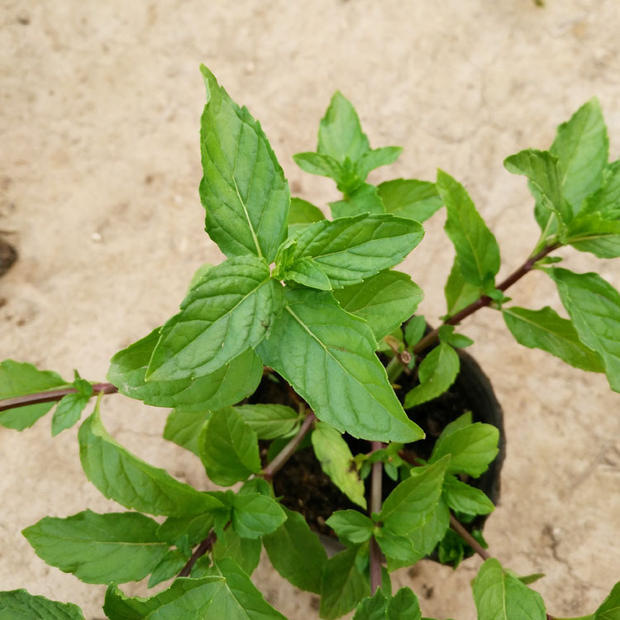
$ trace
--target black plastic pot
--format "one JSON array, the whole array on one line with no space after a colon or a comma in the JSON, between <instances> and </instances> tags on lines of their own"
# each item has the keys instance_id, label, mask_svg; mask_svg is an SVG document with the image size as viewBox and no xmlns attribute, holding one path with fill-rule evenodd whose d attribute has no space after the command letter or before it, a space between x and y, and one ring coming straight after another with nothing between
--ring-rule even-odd
<instances>
[{"instance_id":1,"label":"black plastic pot","mask_svg":"<svg viewBox=\"0 0 620 620\"><path fill-rule=\"evenodd\" d=\"M415 456L427 459L430 455L435 442L445 426L467 411L472 411L473 422L482 422L494 425L500 430L499 453L486 472L477 479L466 480L470 484L481 489L497 505L500 495L500 474L505 454L505 440L502 409L494 393L489 380L473 357L459 349L460 372L453 386L438 398L406 411L409 417L422 427L426 434L426 439L404 446ZM358 509L331 481L323 472L307 439L273 480L275 493L284 505L303 514L310 526L321 535L334 536L331 530L324 521L336 510L351 508ZM248 401L254 403L280 403L297 407L291 389L283 379L273 375L264 377L256 392ZM401 375L396 393L402 403L405 395L416 383L414 376ZM353 453L370 452L370 442L344 435ZM487 516L479 516L466 526L468 530L481 530ZM396 484L384 473L383 484L384 496L388 495ZM264 444L262 454L266 457L268 445Z\"/></svg>"}]
</instances>

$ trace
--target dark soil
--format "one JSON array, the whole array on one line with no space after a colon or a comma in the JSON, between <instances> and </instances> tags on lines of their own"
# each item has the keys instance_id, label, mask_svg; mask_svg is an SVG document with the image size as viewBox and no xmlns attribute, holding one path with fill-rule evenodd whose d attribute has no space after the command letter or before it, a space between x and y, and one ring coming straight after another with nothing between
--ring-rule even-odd
<instances>
[{"instance_id":1,"label":"dark soil","mask_svg":"<svg viewBox=\"0 0 620 620\"><path fill-rule=\"evenodd\" d=\"M471 411L473 420L493 424L500 429L500 452L488 470L480 478L467 481L485 492L495 504L499 499L500 484L499 475L504 456L505 446L501 408L494 395L489 381L473 358L460 350L461 370L453 386L439 398L406 411L409 417L426 432L426 439L405 446L406 455L412 459L418 457L428 460L436 440L446 426L465 412ZM337 509L358 508L331 481L324 473L315 457L311 445L302 445L273 480L275 493L284 505L303 514L310 526L319 533L334 536L332 531L324 521ZM287 405L297 409L301 399L282 378L273 372L265 374L257 390L248 401L254 403L277 403ZM417 383L415 376L400 375L400 387L395 391L402 402L406 393ZM370 442L344 435L354 454L370 452ZM396 483L384 473L383 486L385 497L395 487ZM481 528L486 517L480 516L466 526L471 530ZM268 442L262 445L262 457L266 460Z\"/></svg>"},{"instance_id":2,"label":"dark soil","mask_svg":"<svg viewBox=\"0 0 620 620\"><path fill-rule=\"evenodd\" d=\"M0 237L0 278L10 269L17 259L17 252L13 246L4 241Z\"/></svg>"}]
</instances>

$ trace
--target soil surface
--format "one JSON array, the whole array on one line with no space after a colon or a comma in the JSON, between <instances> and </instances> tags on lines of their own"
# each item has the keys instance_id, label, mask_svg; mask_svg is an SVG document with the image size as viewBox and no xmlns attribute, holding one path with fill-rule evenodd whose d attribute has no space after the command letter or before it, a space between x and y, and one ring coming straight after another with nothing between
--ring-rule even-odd
<instances>
[{"instance_id":1,"label":"soil surface","mask_svg":"<svg viewBox=\"0 0 620 620\"><path fill-rule=\"evenodd\" d=\"M159 325L176 310L194 270L203 263L222 260L218 249L205 235L197 188L201 176L197 129L205 95L197 65L206 63L238 102L246 104L263 125L295 194L323 207L338 197L332 182L301 172L291 155L315 147L318 122L336 88L355 103L372 146L401 145L405 150L396 165L372 173L371 182L397 177L433 179L438 166L463 181L500 244L504 277L528 256L538 233L525 180L504 171L502 159L526 147L547 148L558 124L592 96L598 96L607 119L612 158L620 155L620 14L617 0L547 0L542 8L530 0L416 2L357 0L199 2L195 0L129 3L118 0L106 2L4 0L0 14L0 136L0 226L20 257L0 280L0 357L28 361L71 378L74 367L87 379L103 380L111 355ZM503 470L501 502L484 529L492 554L519 574L547 573L536 585L553 616L579 616L592 612L619 577L620 477L620 396L610 392L605 377L573 369L544 353L515 345L498 312L485 308L465 322L461 330L477 342L470 350L490 378L504 410L508 448ZM0 428L0 494L4 504L0 521L0 590L19 588L81 605L87 619L102 618L104 587L88 585L47 565L37 557L19 532L45 515L67 516L82 510L119 511L119 506L101 497L80 470L75 427L52 439L47 417L23 433ZM103 403L104 424L117 440L144 459L203 489L209 486L196 456L160 439L167 413L115 395ZM481 563L474 556L455 571L427 561L393 575L393 586L410 585L419 595L424 616L474 620L470 583ZM450 270L454 251L443 233L443 212L425 223L426 237L402 266L426 292L419 311L434 325L445 311L442 286ZM271 603L291 619L317 618L317 598L285 584L264 558L252 579ZM530 274L509 291L520 306L562 308L552 285L541 272ZM620 288L619 265L574 251L562 251L566 266L577 271L596 270ZM129 594L147 594L143 583L122 586Z\"/></svg>"}]
</instances>

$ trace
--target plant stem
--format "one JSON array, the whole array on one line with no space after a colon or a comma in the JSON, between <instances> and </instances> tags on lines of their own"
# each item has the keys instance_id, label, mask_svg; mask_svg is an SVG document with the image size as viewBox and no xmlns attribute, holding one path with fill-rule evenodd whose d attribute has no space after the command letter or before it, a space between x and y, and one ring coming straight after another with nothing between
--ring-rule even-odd
<instances>
[{"instance_id":1,"label":"plant stem","mask_svg":"<svg viewBox=\"0 0 620 620\"><path fill-rule=\"evenodd\" d=\"M529 258L498 285L497 289L504 292L511 286L533 269L537 262L555 250L562 246L560 243L554 243L545 247ZM482 296L452 316L443 321L442 325L457 325L464 319L474 313L481 308L489 306L493 299L483 294ZM417 343L413 349L414 355L422 352L437 342L439 329L438 327L430 332Z\"/></svg>"},{"instance_id":2,"label":"plant stem","mask_svg":"<svg viewBox=\"0 0 620 620\"><path fill-rule=\"evenodd\" d=\"M293 454L305 436L310 430L316 419L315 415L311 412L305 418L298 432L278 454L263 470L260 475L266 480L272 480L274 476L283 466Z\"/></svg>"},{"instance_id":3,"label":"plant stem","mask_svg":"<svg viewBox=\"0 0 620 620\"><path fill-rule=\"evenodd\" d=\"M451 513L450 518L450 525L453 530L458 533L469 546L484 560L488 560L491 556L480 544L466 529Z\"/></svg>"},{"instance_id":4,"label":"plant stem","mask_svg":"<svg viewBox=\"0 0 620 620\"><path fill-rule=\"evenodd\" d=\"M370 513L380 513L382 504L382 486L383 464L380 460L372 464L371 477ZM381 551L373 535L370 540L370 570L371 596L381 586L382 578L381 563ZM372 441L371 446L372 452L385 448L383 443L378 441Z\"/></svg>"},{"instance_id":5,"label":"plant stem","mask_svg":"<svg viewBox=\"0 0 620 620\"><path fill-rule=\"evenodd\" d=\"M211 530L207 536L196 548L188 561L179 573L178 577L188 577L190 574L197 560L211 550L217 539L217 537L214 530Z\"/></svg>"},{"instance_id":6,"label":"plant stem","mask_svg":"<svg viewBox=\"0 0 620 620\"><path fill-rule=\"evenodd\" d=\"M71 387L55 390L50 390L37 393L0 400L0 412L14 408L19 407L48 402L52 402L60 400L65 396L77 392L75 388ZM92 385L93 389L93 396L100 394L112 394L118 392L118 388L110 383L96 383Z\"/></svg>"}]
</instances>

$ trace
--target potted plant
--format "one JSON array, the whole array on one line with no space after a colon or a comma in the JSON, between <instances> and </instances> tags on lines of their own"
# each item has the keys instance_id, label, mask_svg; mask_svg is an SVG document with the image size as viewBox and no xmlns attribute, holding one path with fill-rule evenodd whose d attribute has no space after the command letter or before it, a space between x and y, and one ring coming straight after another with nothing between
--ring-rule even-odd
<instances>
[{"instance_id":1,"label":"potted plant","mask_svg":"<svg viewBox=\"0 0 620 620\"><path fill-rule=\"evenodd\" d=\"M422 618L417 597L408 587L391 593L389 572L432 554L455 565L468 553L477 552L485 560L472 586L479 619L551 618L540 595L528 586L537 576L518 576L487 553L479 528L494 503L475 483L492 464L497 475L501 461L501 412L485 377L462 349L472 341L455 330L465 318L484 307L497 309L519 344L544 350L583 370L606 373L611 389L620 392L620 294L596 273L576 273L557 266L556 250L567 245L605 259L620 256L620 164L608 162L607 133L598 103L592 99L561 126L549 151L525 150L504 161L509 171L528 177L541 234L529 258L499 283L499 246L462 185L441 170L435 183L397 178L375 187L365 181L370 170L394 162L401 151L396 147L371 149L351 103L336 92L320 125L317 151L299 154L294 159L305 171L333 178L344 197L330 204L332 220L310 202L291 197L285 177L258 122L231 99L209 70L202 67L208 97L201 123L202 180L199 193L206 210L206 231L227 257L223 263L198 270L177 315L113 357L107 383L91 383L76 374L73 382L25 363L6 359L0 366L0 425L22 431L57 406L51 420L53 435L77 423L91 399L96 398L94 410L79 426L80 459L87 479L129 512L97 514L88 510L65 518L45 517L22 532L44 561L86 582L109 584L103 608L108 618L280 618L249 579L264 545L275 569L297 587L321 594L320 617L333 619L355 609L355 618ZM211 481L226 490L197 490L134 456L107 433L98 414L105 396L114 392L172 410L163 436L198 454ZM448 308L442 324L432 328L415 312L423 293L408 275L392 270L423 238L422 222L444 205L448 214L445 229L457 252L445 290ZM310 455L345 504L328 506L329 514L311 519L278 489L278 477L303 454ZM568 319L548 307L531 310L512 304L507 289L534 269L543 270L557 286ZM78 607L17 591L0 592L0 618L83 618ZM118 585L148 577L149 587L170 580L167 588L148 598L131 598ZM620 605L618 583L591 618L613 618ZM343 546L330 558L306 518L317 528L335 534ZM492 423L477 420L485 400L497 414ZM483 488L496 499L496 474ZM438 397L452 414L436 411Z\"/></svg>"}]
</instances>

